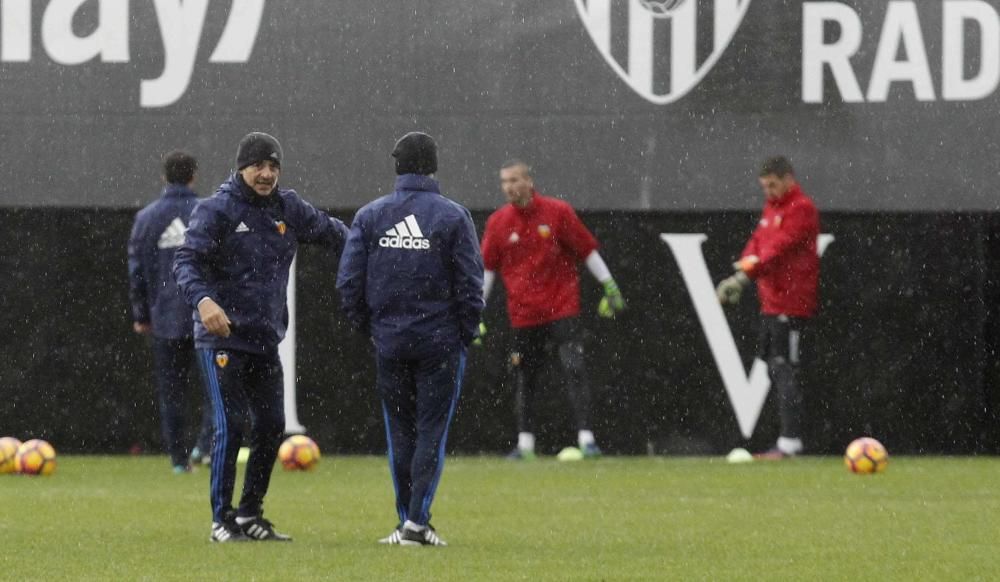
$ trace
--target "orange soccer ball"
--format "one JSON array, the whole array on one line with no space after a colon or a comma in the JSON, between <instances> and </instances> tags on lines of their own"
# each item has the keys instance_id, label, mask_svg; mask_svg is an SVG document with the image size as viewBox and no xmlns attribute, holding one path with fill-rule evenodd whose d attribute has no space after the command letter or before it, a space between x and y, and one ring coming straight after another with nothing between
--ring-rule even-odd
<instances>
[{"instance_id":1,"label":"orange soccer ball","mask_svg":"<svg viewBox=\"0 0 1000 582\"><path fill-rule=\"evenodd\" d=\"M878 440L868 437L863 437L854 440L848 445L844 457L845 466L852 472L858 474L872 474L884 472L888 464L889 458L887 450Z\"/></svg>"},{"instance_id":2,"label":"orange soccer ball","mask_svg":"<svg viewBox=\"0 0 1000 582\"><path fill-rule=\"evenodd\" d=\"M13 437L4 437L0 439L0 474L14 473L16 470L16 455L18 450L21 445L21 441Z\"/></svg>"},{"instance_id":3,"label":"orange soccer ball","mask_svg":"<svg viewBox=\"0 0 1000 582\"><path fill-rule=\"evenodd\" d=\"M39 439L33 439L23 443L18 449L15 459L16 472L26 475L38 475L47 476L52 474L56 468L56 451L47 441Z\"/></svg>"},{"instance_id":4,"label":"orange soccer ball","mask_svg":"<svg viewBox=\"0 0 1000 582\"><path fill-rule=\"evenodd\" d=\"M287 438L279 448L278 457L284 469L290 471L307 471L313 469L320 459L320 451L316 443L306 435L294 435Z\"/></svg>"}]
</instances>

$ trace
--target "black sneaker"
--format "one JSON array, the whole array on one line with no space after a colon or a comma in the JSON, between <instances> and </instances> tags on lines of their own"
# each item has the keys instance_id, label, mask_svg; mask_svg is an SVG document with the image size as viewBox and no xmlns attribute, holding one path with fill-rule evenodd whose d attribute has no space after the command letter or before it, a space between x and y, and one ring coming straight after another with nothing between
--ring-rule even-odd
<instances>
[{"instance_id":1,"label":"black sneaker","mask_svg":"<svg viewBox=\"0 0 1000 582\"><path fill-rule=\"evenodd\" d=\"M213 522L211 530L210 541L218 543L239 542L249 541L247 537L239 526L235 523L235 513L231 511L224 514L221 522Z\"/></svg>"},{"instance_id":2,"label":"black sneaker","mask_svg":"<svg viewBox=\"0 0 1000 582\"><path fill-rule=\"evenodd\" d=\"M420 531L416 531L407 527L400 528L399 532L400 534L400 545L407 546L447 546L448 544L436 534L435 530L432 526L428 525Z\"/></svg>"},{"instance_id":3,"label":"black sneaker","mask_svg":"<svg viewBox=\"0 0 1000 582\"><path fill-rule=\"evenodd\" d=\"M249 539L255 541L292 541L291 537L276 531L272 523L268 520L259 515L241 523L237 523L243 534Z\"/></svg>"}]
</instances>

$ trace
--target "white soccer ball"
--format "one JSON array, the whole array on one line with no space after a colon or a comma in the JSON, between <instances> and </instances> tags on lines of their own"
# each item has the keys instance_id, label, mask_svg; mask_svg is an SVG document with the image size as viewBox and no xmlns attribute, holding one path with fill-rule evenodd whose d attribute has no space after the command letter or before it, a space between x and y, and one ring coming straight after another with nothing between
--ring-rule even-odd
<instances>
[{"instance_id":1,"label":"white soccer ball","mask_svg":"<svg viewBox=\"0 0 1000 582\"><path fill-rule=\"evenodd\" d=\"M656 18L667 18L686 1L684 0L639 0L639 3Z\"/></svg>"}]
</instances>

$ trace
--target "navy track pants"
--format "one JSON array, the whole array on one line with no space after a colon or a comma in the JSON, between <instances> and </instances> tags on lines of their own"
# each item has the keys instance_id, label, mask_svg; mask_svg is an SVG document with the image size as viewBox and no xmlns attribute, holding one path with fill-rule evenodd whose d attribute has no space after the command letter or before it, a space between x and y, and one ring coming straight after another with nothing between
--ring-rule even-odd
<instances>
[{"instance_id":1,"label":"navy track pants","mask_svg":"<svg viewBox=\"0 0 1000 582\"><path fill-rule=\"evenodd\" d=\"M447 435L459 398L466 359L466 349L461 349L425 359L401 359L376 356L377 372L377 387L382 403L388 443L388 458L396 496L396 505L400 523L409 520L420 525L428 524L431 515L430 510L443 469Z\"/></svg>"},{"instance_id":2,"label":"navy track pants","mask_svg":"<svg viewBox=\"0 0 1000 582\"><path fill-rule=\"evenodd\" d=\"M185 443L185 424L186 394L188 390L190 373L195 360L195 352L193 338L177 339L153 338L152 347L163 443L164 448L170 457L172 466L182 466L187 464L189 451ZM210 451L213 427L211 407L206 398L202 398L202 420L197 445L202 451Z\"/></svg>"},{"instance_id":3,"label":"navy track pants","mask_svg":"<svg viewBox=\"0 0 1000 582\"><path fill-rule=\"evenodd\" d=\"M263 355L229 350L199 349L199 360L213 409L215 432L215 445L212 452L212 472L210 484L210 497L214 521L222 522L223 516L231 507L236 475L238 451L243 442L248 423L250 455L246 466L243 490L237 514L243 518L260 514L284 431L283 372L277 349Z\"/></svg>"}]
</instances>

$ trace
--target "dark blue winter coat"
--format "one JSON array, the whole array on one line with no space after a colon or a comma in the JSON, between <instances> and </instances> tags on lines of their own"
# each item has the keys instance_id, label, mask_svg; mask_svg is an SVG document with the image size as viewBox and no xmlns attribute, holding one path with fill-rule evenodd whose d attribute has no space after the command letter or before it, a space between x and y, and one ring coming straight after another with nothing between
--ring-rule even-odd
<instances>
[{"instance_id":1,"label":"dark blue winter coat","mask_svg":"<svg viewBox=\"0 0 1000 582\"><path fill-rule=\"evenodd\" d=\"M370 333L380 354L387 357L414 359L428 357L469 344L476 336L484 302L482 294L483 264L477 235L468 209L440 195L437 180L412 173L397 177L395 191L363 207L355 216L339 267L337 284L346 316L357 329Z\"/></svg>"},{"instance_id":2,"label":"dark blue winter coat","mask_svg":"<svg viewBox=\"0 0 1000 582\"><path fill-rule=\"evenodd\" d=\"M226 349L262 354L273 350L285 336L288 322L287 287L290 266L300 242L323 245L339 255L348 233L344 223L316 209L291 190L280 189L268 196L259 196L234 172L212 197L202 200L194 209L185 242L176 253L174 271L178 285L190 306L195 307L202 298L209 297L223 309L231 322L231 336L225 339L208 333L196 311L194 317L195 342L197 348Z\"/></svg>"},{"instance_id":3,"label":"dark blue winter coat","mask_svg":"<svg viewBox=\"0 0 1000 582\"><path fill-rule=\"evenodd\" d=\"M192 311L178 289L172 271L175 250L182 245L192 210L197 202L197 195L183 184L168 184L162 191L160 198L137 212L128 245L129 292L133 322L152 324L152 335L158 338L169 339L183 339L192 337Z\"/></svg>"}]
</instances>

